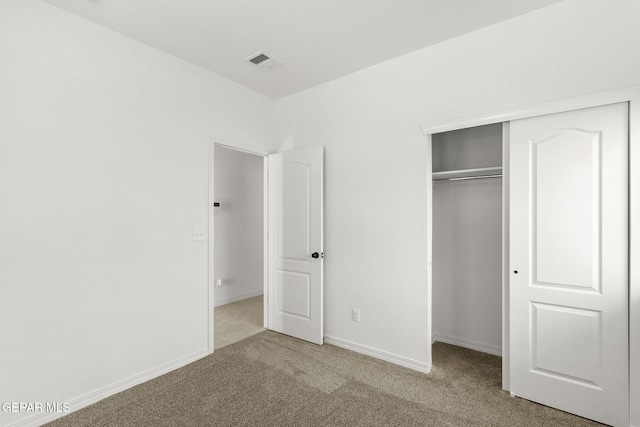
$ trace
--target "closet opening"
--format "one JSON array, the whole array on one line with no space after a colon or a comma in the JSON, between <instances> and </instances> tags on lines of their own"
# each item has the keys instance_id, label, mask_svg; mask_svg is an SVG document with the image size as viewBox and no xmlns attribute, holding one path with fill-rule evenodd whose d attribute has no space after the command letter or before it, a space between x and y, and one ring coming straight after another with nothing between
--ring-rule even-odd
<instances>
[{"instance_id":1,"label":"closet opening","mask_svg":"<svg viewBox=\"0 0 640 427\"><path fill-rule=\"evenodd\" d=\"M503 248L506 237L504 211L503 161L504 127L509 125L497 123L488 125L433 134L431 138L432 198L432 327L433 365L437 366L441 359L441 353L449 353L452 349L448 345L466 348L502 357L503 343ZM502 366L497 366L495 373L499 375Z\"/></svg>"}]
</instances>

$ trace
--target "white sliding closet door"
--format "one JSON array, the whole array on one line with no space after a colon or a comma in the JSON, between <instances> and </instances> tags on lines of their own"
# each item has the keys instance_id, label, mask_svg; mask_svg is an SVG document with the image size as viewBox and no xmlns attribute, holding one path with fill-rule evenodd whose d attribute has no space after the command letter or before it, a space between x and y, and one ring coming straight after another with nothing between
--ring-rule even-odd
<instances>
[{"instance_id":1,"label":"white sliding closet door","mask_svg":"<svg viewBox=\"0 0 640 427\"><path fill-rule=\"evenodd\" d=\"M511 122L510 140L510 310L511 392L518 396L611 425L629 426L628 317L628 103L624 103L520 120Z\"/></svg>"}]
</instances>

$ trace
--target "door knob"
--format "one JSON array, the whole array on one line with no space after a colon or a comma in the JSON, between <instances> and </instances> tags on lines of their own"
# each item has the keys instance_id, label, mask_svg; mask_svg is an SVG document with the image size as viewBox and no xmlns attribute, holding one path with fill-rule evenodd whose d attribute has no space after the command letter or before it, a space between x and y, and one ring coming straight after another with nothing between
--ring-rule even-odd
<instances>
[{"instance_id":1,"label":"door knob","mask_svg":"<svg viewBox=\"0 0 640 427\"><path fill-rule=\"evenodd\" d=\"M319 258L319 253L317 252L315 252L310 256L315 259Z\"/></svg>"}]
</instances>

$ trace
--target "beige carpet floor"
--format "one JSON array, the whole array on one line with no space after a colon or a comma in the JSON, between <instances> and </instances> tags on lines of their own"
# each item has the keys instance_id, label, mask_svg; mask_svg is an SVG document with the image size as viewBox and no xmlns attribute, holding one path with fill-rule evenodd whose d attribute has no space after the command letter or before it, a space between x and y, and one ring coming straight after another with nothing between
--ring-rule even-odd
<instances>
[{"instance_id":1,"label":"beige carpet floor","mask_svg":"<svg viewBox=\"0 0 640 427\"><path fill-rule=\"evenodd\" d=\"M265 330L263 326L263 295L258 296L216 307L214 311L215 320L214 327L214 348L217 350L230 344L237 342L250 336Z\"/></svg>"},{"instance_id":2,"label":"beige carpet floor","mask_svg":"<svg viewBox=\"0 0 640 427\"><path fill-rule=\"evenodd\" d=\"M318 346L272 332L266 331L218 350L214 354L182 368L120 393L55 421L49 426L537 426L594 426L599 424L518 398L512 398L500 388L501 361L498 357L439 343L434 344L434 369L427 375L330 345Z\"/></svg>"}]
</instances>

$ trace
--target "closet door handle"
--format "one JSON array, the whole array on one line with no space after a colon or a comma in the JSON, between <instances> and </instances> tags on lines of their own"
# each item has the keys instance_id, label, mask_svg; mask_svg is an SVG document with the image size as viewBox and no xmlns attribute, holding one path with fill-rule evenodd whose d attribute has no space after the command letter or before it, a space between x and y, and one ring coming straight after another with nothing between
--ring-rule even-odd
<instances>
[{"instance_id":1,"label":"closet door handle","mask_svg":"<svg viewBox=\"0 0 640 427\"><path fill-rule=\"evenodd\" d=\"M319 253L317 252L315 252L310 256L315 259L319 258Z\"/></svg>"}]
</instances>

